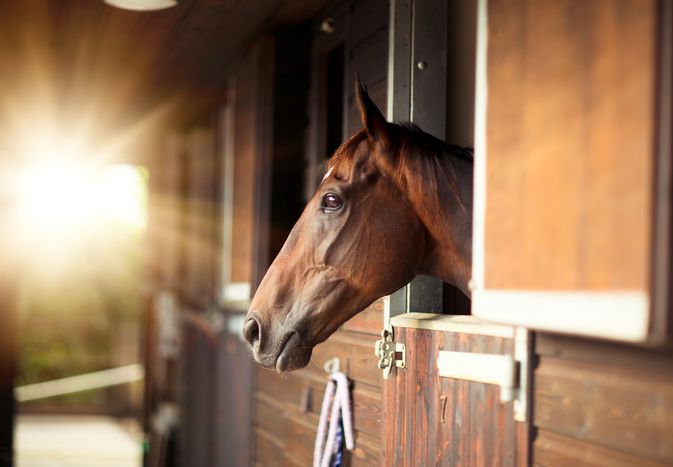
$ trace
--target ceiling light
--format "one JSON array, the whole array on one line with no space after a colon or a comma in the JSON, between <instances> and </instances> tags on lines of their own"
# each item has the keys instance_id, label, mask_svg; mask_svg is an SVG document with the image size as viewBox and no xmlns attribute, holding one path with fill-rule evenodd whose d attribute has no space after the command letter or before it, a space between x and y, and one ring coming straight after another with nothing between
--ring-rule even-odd
<instances>
[{"instance_id":1,"label":"ceiling light","mask_svg":"<svg viewBox=\"0 0 673 467\"><path fill-rule=\"evenodd\" d=\"M177 0L103 0L108 4L123 9L139 11L150 11L166 9L177 5Z\"/></svg>"}]
</instances>

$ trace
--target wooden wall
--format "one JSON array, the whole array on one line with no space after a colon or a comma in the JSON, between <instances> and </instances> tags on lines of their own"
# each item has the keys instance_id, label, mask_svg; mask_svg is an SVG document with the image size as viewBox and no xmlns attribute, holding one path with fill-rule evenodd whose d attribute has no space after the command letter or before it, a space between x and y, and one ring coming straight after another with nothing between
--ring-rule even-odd
<instances>
[{"instance_id":1,"label":"wooden wall","mask_svg":"<svg viewBox=\"0 0 673 467\"><path fill-rule=\"evenodd\" d=\"M348 466L379 466L383 432L381 394L382 375L377 366L378 359L374 354L374 343L382 326L382 305L378 302L352 319L324 343L316 347L310 363L306 368L289 374L279 374L271 370L258 369L256 375L254 430L256 440L255 453L255 464L261 466L306 466L312 463L313 450L321 405L328 376L323 369L324 362L333 358L339 358L342 369L353 382L353 407L356 449L347 457Z\"/></svg>"},{"instance_id":2,"label":"wooden wall","mask_svg":"<svg viewBox=\"0 0 673 467\"><path fill-rule=\"evenodd\" d=\"M367 0L352 3L347 41L346 83L345 90L347 98L347 111L344 137L348 137L362 127L354 96L354 76L356 72L366 85L370 96L382 112L386 116L387 79L388 71L387 65L388 47L388 2L380 0Z\"/></svg>"},{"instance_id":3,"label":"wooden wall","mask_svg":"<svg viewBox=\"0 0 673 467\"><path fill-rule=\"evenodd\" d=\"M256 46L247 56L238 63L232 81L234 86L235 128L233 137L234 141L233 211L232 216L231 283L251 283L253 279L254 260L255 218L256 174L260 141L258 137L259 127L259 59L260 50Z\"/></svg>"},{"instance_id":4,"label":"wooden wall","mask_svg":"<svg viewBox=\"0 0 673 467\"><path fill-rule=\"evenodd\" d=\"M179 419L174 433L151 435L150 459L161 459L159 465L205 466L250 464L251 446L253 363L240 336L240 322L246 306L240 303L221 303L221 289L229 283L252 283L255 270L255 249L262 226L258 219L259 164L264 130L262 101L264 97L262 75L272 79L272 73L260 71L269 44L263 37L231 65L230 89L218 96L210 96L195 119L191 114L175 120L167 130L161 158L151 170L153 183L150 197L155 243L151 245L155 277L154 302L150 304L146 342L148 386L146 428L152 430L152 421L161 405L179 409ZM231 191L232 216L225 227L223 207L225 142L234 157ZM159 297L172 297L178 314L174 322L162 312ZM167 352L164 332L174 326L180 338L177 350ZM233 126L225 128L220 119L225 98ZM233 245L229 257L223 252L225 228L230 233Z\"/></svg>"},{"instance_id":5,"label":"wooden wall","mask_svg":"<svg viewBox=\"0 0 673 467\"><path fill-rule=\"evenodd\" d=\"M216 148L215 120L211 116L198 126L190 130L186 136L186 164L187 192L185 210L185 264L187 281L184 285L191 303L198 303L207 306L212 302L215 291L216 270L220 259L219 250L219 211L221 207L218 197L221 180Z\"/></svg>"},{"instance_id":6,"label":"wooden wall","mask_svg":"<svg viewBox=\"0 0 673 467\"><path fill-rule=\"evenodd\" d=\"M395 370L384 384L384 414L386 421L385 446L381 466L415 466L524 467L529 465L528 447L529 437L527 424L514 421L513 402L501 403L499 386L439 376L437 360L439 351L468 352L476 354L509 355L514 353L513 329L509 336L480 334L476 332L453 332L413 328L395 327L395 341L404 343L407 349L406 368Z\"/></svg>"},{"instance_id":7,"label":"wooden wall","mask_svg":"<svg viewBox=\"0 0 673 467\"><path fill-rule=\"evenodd\" d=\"M533 421L534 427L533 464L537 466L558 466L562 465L620 467L673 465L673 350L650 350L566 337L543 334L538 336L536 350L538 361L534 372Z\"/></svg>"}]
</instances>

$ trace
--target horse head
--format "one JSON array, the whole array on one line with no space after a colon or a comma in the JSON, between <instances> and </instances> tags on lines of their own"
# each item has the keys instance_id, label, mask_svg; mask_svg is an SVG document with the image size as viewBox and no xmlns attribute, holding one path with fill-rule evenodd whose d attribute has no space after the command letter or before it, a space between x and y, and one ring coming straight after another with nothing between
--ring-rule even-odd
<instances>
[{"instance_id":1,"label":"horse head","mask_svg":"<svg viewBox=\"0 0 673 467\"><path fill-rule=\"evenodd\" d=\"M327 339L343 323L379 298L395 291L411 280L420 270L428 248L427 230L411 198L404 193L406 182L397 175L403 136L394 125L387 122L358 80L356 84L356 98L364 128L340 146L331 159L325 176L294 227L281 250L267 271L254 296L244 324L243 333L251 348L254 359L262 366L282 371L298 369L308 364L314 346Z\"/></svg>"}]
</instances>

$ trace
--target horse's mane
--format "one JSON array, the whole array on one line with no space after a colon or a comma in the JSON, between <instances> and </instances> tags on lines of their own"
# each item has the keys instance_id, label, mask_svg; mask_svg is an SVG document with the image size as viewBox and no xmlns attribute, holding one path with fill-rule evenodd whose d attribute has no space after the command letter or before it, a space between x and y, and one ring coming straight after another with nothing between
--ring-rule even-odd
<instances>
[{"instance_id":1,"label":"horse's mane","mask_svg":"<svg viewBox=\"0 0 673 467\"><path fill-rule=\"evenodd\" d=\"M405 182L409 195L425 193L424 198L435 199L434 203L427 204L423 203L420 208L435 216L439 214L441 203L447 201L440 198L440 185L446 183L460 206L463 210L467 209L466 202L460 189L455 163L456 158L473 164L473 149L453 144L449 144L425 132L413 123L401 123L393 126L398 135L399 146L396 173L396 178Z\"/></svg>"},{"instance_id":2,"label":"horse's mane","mask_svg":"<svg viewBox=\"0 0 673 467\"><path fill-rule=\"evenodd\" d=\"M421 149L420 153L431 155L434 154L440 156L446 154L468 160L473 160L473 149L469 147L465 147L453 144L449 144L425 132L412 122L401 122L394 125L399 130L403 130L409 137L406 139L419 149Z\"/></svg>"},{"instance_id":3,"label":"horse's mane","mask_svg":"<svg viewBox=\"0 0 673 467\"><path fill-rule=\"evenodd\" d=\"M473 148L447 143L425 132L413 123L405 123L389 124L391 135L398 147L396 163L390 176L398 182L406 185L408 190L413 190L418 193L424 192L434 197L440 196L439 183L446 182L461 206L465 208L464 200L460 192L454 160L458 159L472 163L473 159ZM333 167L343 162L352 163L354 154L359 144L367 138L367 132L363 129L356 133L340 147L329 162L329 167Z\"/></svg>"},{"instance_id":4,"label":"horse's mane","mask_svg":"<svg viewBox=\"0 0 673 467\"><path fill-rule=\"evenodd\" d=\"M412 122L401 122L396 124L389 124L392 129L398 141L403 140L409 147L410 151L400 152L405 155L418 154L428 158L444 158L445 155L454 156L461 159L473 161L473 148L447 143L425 132ZM366 139L367 134L365 130L361 129L339 147L328 163L329 167L333 167L342 161L347 159L351 160L355 150L362 141Z\"/></svg>"}]
</instances>

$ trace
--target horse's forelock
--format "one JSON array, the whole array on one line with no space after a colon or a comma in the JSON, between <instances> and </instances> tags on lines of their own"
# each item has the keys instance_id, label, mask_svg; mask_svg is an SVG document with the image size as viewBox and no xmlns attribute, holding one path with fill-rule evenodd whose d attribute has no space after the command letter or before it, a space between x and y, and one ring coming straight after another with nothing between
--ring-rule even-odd
<instances>
[{"instance_id":1,"label":"horse's forelock","mask_svg":"<svg viewBox=\"0 0 673 467\"><path fill-rule=\"evenodd\" d=\"M334 169L336 167L347 169L351 168L354 161L354 156L361 142L367 139L367 135L365 130L361 130L352 136L338 148L328 163L328 170Z\"/></svg>"}]
</instances>

